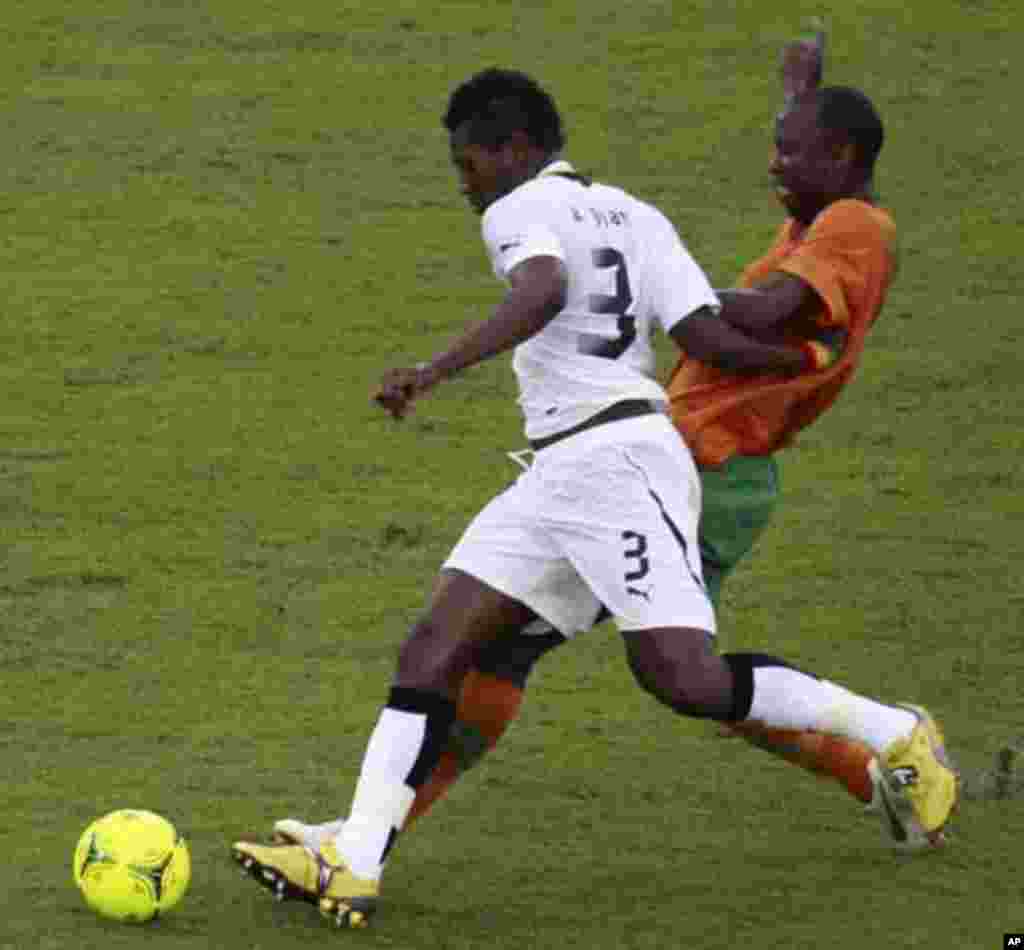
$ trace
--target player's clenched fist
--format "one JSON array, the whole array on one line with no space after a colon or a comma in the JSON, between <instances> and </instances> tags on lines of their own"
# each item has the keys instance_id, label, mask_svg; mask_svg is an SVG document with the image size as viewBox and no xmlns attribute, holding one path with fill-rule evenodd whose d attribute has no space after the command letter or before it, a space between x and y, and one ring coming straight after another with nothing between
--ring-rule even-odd
<instances>
[{"instance_id":1,"label":"player's clenched fist","mask_svg":"<svg viewBox=\"0 0 1024 950\"><path fill-rule=\"evenodd\" d=\"M396 419L402 419L410 408L413 401L434 386L440 379L440 374L428 364L418 364L411 368L398 368L389 370L385 373L373 399Z\"/></svg>"}]
</instances>

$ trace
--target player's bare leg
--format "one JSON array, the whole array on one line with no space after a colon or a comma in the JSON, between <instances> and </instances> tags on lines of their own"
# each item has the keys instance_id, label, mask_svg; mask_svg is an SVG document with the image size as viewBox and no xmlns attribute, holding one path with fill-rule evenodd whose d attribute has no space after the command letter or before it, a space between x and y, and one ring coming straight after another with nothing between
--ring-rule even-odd
<instances>
[{"instance_id":1,"label":"player's bare leg","mask_svg":"<svg viewBox=\"0 0 1024 950\"><path fill-rule=\"evenodd\" d=\"M472 670L466 676L457 707L456 719L449 742L432 774L418 790L407 820L406 827L430 809L434 803L445 796L449 789L466 770L477 764L487 751L493 748L515 718L522 702L522 689L509 681Z\"/></svg>"},{"instance_id":2,"label":"player's bare leg","mask_svg":"<svg viewBox=\"0 0 1024 950\"><path fill-rule=\"evenodd\" d=\"M759 723L748 722L725 725L730 734L823 778L831 778L840 782L849 794L866 805L873 801L874 786L868 767L876 753L865 744L838 736L809 731L770 729Z\"/></svg>"}]
</instances>

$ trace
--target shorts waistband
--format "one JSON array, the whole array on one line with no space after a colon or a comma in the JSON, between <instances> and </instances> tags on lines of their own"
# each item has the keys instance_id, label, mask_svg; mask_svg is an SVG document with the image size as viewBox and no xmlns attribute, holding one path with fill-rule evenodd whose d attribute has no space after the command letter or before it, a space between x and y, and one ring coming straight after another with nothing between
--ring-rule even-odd
<instances>
[{"instance_id":1,"label":"shorts waistband","mask_svg":"<svg viewBox=\"0 0 1024 950\"><path fill-rule=\"evenodd\" d=\"M662 404L651 400L629 399L615 403L592 416L575 426L542 438L529 441L530 448L536 452L548 447L571 436L607 423L663 412Z\"/></svg>"}]
</instances>

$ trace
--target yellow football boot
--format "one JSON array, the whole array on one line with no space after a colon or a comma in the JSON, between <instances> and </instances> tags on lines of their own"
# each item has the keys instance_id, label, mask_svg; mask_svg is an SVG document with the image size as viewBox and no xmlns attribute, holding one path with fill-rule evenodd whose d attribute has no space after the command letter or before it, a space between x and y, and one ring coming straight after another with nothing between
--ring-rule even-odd
<instances>
[{"instance_id":1,"label":"yellow football boot","mask_svg":"<svg viewBox=\"0 0 1024 950\"><path fill-rule=\"evenodd\" d=\"M872 760L868 767L875 793L874 809L886 818L890 835L898 847L913 849L941 844L944 839L943 830L957 804L959 795L959 776L946 753L941 728L923 707L903 706L918 718L918 723L909 736L891 743L878 758Z\"/></svg>"},{"instance_id":2,"label":"yellow football boot","mask_svg":"<svg viewBox=\"0 0 1024 950\"><path fill-rule=\"evenodd\" d=\"M379 881L355 876L339 856L332 841L326 841L317 850L297 844L267 845L238 841L232 848L232 856L260 885L271 891L278 900L299 899L316 905L321 913L335 922L337 926L358 929L366 928L375 912L379 890Z\"/></svg>"}]
</instances>

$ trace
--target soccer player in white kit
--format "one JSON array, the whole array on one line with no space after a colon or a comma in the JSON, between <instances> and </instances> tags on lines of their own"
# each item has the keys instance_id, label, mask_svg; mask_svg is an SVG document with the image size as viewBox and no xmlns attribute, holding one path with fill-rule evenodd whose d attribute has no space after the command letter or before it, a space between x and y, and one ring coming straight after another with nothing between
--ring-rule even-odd
<instances>
[{"instance_id":1,"label":"soccer player in white kit","mask_svg":"<svg viewBox=\"0 0 1024 950\"><path fill-rule=\"evenodd\" d=\"M924 833L938 834L957 798L957 775L938 755L937 727L922 711L880 704L761 653L714 654L714 614L703 584L697 538L701 486L690 453L665 414L666 394L654 378L650 337L657 323L692 355L732 371L801 372L808 363L803 349L754 341L717 319L715 293L664 214L620 189L588 181L560 156L564 139L556 106L547 93L523 73L491 68L456 88L445 116L453 158L469 202L482 214L483 237L496 274L510 288L490 318L471 328L432 361L387 372L375 399L398 419L440 381L512 347L532 462L516 482L479 512L444 563L426 614L414 626L400 651L395 679L367 748L348 817L317 836L274 845L237 842L233 857L277 897L309 900L341 926L365 927L376 908L382 868L420 787L435 766L448 739L460 685L482 644L519 631L538 617L568 638L592 627L604 605L623 636L631 669L640 685L677 713L729 722L756 720L774 728L835 732L868 743L906 788L891 804L922 817Z\"/></svg>"}]
</instances>

